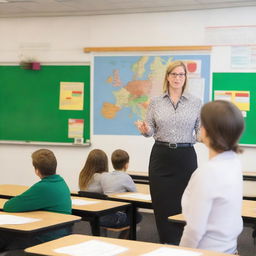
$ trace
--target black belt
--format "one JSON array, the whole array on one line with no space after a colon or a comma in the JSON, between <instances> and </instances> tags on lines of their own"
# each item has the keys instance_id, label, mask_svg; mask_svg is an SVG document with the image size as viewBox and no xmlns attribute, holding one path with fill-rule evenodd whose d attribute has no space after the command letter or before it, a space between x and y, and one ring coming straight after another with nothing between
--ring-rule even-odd
<instances>
[{"instance_id":1,"label":"black belt","mask_svg":"<svg viewBox=\"0 0 256 256\"><path fill-rule=\"evenodd\" d=\"M155 144L160 145L166 146L172 149L174 149L184 147L192 147L193 145L193 143L172 143L159 141L155 141Z\"/></svg>"}]
</instances>

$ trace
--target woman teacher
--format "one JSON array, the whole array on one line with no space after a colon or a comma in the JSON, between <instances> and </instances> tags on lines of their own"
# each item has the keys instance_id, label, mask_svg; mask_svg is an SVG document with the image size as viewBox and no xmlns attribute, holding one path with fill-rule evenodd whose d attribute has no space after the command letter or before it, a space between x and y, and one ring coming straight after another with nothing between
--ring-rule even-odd
<instances>
[{"instance_id":1,"label":"woman teacher","mask_svg":"<svg viewBox=\"0 0 256 256\"><path fill-rule=\"evenodd\" d=\"M140 132L146 137L154 136L155 141L151 153L149 165L149 172L150 190L157 227L161 243L178 244L182 233L182 229L179 225L168 222L168 217L176 214L181 213L181 198L184 191L193 172L197 167L197 157L193 145L196 141L197 136L199 129L199 120L201 104L201 100L184 91L187 84L187 73L185 64L180 61L174 61L168 67L166 71L163 88L163 95L153 98L149 104L146 121L137 121L136 124Z\"/></svg>"}]
</instances>

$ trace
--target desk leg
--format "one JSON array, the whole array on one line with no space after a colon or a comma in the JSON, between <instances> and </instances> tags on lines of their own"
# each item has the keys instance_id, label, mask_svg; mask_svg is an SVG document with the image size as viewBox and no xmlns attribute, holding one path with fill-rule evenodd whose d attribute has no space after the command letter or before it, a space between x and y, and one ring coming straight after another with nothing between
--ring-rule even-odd
<instances>
[{"instance_id":1,"label":"desk leg","mask_svg":"<svg viewBox=\"0 0 256 256\"><path fill-rule=\"evenodd\" d=\"M131 206L129 208L130 228L129 239L132 240L136 240L136 219L137 207L135 207L132 203Z\"/></svg>"},{"instance_id":2,"label":"desk leg","mask_svg":"<svg viewBox=\"0 0 256 256\"><path fill-rule=\"evenodd\" d=\"M94 236L100 236L100 228L99 221L99 217L94 217L92 221L90 221L90 224L93 237Z\"/></svg>"},{"instance_id":3,"label":"desk leg","mask_svg":"<svg viewBox=\"0 0 256 256\"><path fill-rule=\"evenodd\" d=\"M254 242L254 246L256 243L256 224L255 222L253 229L253 231L252 235Z\"/></svg>"}]
</instances>

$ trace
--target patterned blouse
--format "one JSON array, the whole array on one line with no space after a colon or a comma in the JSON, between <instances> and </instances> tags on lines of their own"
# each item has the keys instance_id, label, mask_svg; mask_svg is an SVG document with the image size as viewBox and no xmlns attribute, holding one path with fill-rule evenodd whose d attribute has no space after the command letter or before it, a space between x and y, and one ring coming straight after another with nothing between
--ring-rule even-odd
<instances>
[{"instance_id":1,"label":"patterned blouse","mask_svg":"<svg viewBox=\"0 0 256 256\"><path fill-rule=\"evenodd\" d=\"M147 137L153 136L155 140L160 141L172 143L195 143L199 132L200 124L200 118L201 100L190 94L185 92L181 97L176 106L174 104L167 93L152 99L149 105L147 114L146 121L150 128L149 134L142 134Z\"/></svg>"}]
</instances>

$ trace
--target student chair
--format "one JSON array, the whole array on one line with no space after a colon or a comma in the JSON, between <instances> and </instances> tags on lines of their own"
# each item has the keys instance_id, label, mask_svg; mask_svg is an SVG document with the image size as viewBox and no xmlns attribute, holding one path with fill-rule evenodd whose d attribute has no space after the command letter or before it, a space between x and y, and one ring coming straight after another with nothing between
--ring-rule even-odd
<instances>
[{"instance_id":1,"label":"student chair","mask_svg":"<svg viewBox=\"0 0 256 256\"><path fill-rule=\"evenodd\" d=\"M118 228L102 227L104 236L106 236L107 238L108 231L115 232L120 232L118 236L118 238L123 239L127 239L129 238L130 226L126 226L124 227Z\"/></svg>"},{"instance_id":2,"label":"student chair","mask_svg":"<svg viewBox=\"0 0 256 256\"><path fill-rule=\"evenodd\" d=\"M83 197L92 198L96 199L107 200L108 198L108 196L107 195L95 192L81 191L79 191L78 194L78 196Z\"/></svg>"}]
</instances>

